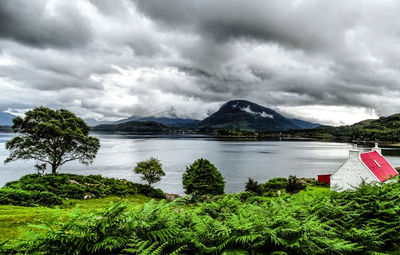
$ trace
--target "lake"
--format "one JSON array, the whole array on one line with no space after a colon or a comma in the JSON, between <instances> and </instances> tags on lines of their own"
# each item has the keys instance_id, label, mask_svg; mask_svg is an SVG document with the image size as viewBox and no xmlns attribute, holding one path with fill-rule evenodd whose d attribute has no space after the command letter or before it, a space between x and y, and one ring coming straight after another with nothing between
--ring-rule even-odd
<instances>
[{"instance_id":1,"label":"lake","mask_svg":"<svg viewBox=\"0 0 400 255\"><path fill-rule=\"evenodd\" d=\"M142 182L139 177L133 173L133 169L137 162L153 157L161 159L166 176L156 186L169 193L183 194L181 177L186 167L201 157L208 159L220 170L226 181L225 191L229 193L243 191L248 176L262 182L274 177L287 177L292 174L301 177L315 177L319 174L333 173L348 157L348 151L353 146L348 143L325 142L315 141L221 141L206 137L142 136L135 135L101 134L93 134L100 139L101 147L93 164L85 167L77 162L71 162L61 167L60 173L70 173L87 175L92 174L100 174L107 177L121 178L136 182ZM35 173L34 161L16 161L5 165L1 163L0 168L0 187L9 181L16 180L26 174ZM387 148L382 152L393 166L400 166L400 150ZM14 135L0 133L0 163L4 161L9 152L5 148L5 142ZM359 147L363 151L371 149L366 147Z\"/></svg>"}]
</instances>

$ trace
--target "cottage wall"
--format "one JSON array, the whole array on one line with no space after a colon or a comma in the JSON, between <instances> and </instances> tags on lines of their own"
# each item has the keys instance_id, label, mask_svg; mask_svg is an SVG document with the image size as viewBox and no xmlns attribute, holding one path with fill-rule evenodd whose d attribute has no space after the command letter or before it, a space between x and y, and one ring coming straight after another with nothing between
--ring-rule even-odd
<instances>
[{"instance_id":1,"label":"cottage wall","mask_svg":"<svg viewBox=\"0 0 400 255\"><path fill-rule=\"evenodd\" d=\"M379 181L363 163L359 156L359 152L355 151L350 151L350 157L331 177L331 189L338 190L336 191L341 191L349 189L355 189L361 184L363 180L368 183L374 182L375 181Z\"/></svg>"}]
</instances>

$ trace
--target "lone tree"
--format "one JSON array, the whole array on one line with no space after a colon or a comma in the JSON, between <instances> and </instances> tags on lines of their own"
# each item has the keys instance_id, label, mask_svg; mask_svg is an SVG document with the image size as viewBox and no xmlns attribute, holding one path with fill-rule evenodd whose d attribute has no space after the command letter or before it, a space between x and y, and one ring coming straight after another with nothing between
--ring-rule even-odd
<instances>
[{"instance_id":1,"label":"lone tree","mask_svg":"<svg viewBox=\"0 0 400 255\"><path fill-rule=\"evenodd\" d=\"M191 166L187 167L182 177L183 187L186 194L201 195L215 195L224 194L225 181L223 177L216 167L206 159L200 158L194 162Z\"/></svg>"},{"instance_id":2,"label":"lone tree","mask_svg":"<svg viewBox=\"0 0 400 255\"><path fill-rule=\"evenodd\" d=\"M24 118L18 117L14 118L12 127L13 132L20 134L6 143L6 149L10 150L10 154L5 163L20 159L27 160L33 159L39 162L51 165L52 173L55 174L58 168L67 162L77 160L84 165L88 165L92 163L100 147L100 143L98 139L89 135L90 128L83 120L67 110L54 110L44 107L39 107L27 112Z\"/></svg>"},{"instance_id":3,"label":"lone tree","mask_svg":"<svg viewBox=\"0 0 400 255\"><path fill-rule=\"evenodd\" d=\"M162 166L159 159L158 159L151 157L149 160L138 162L136 167L135 167L134 171L136 174L140 174L142 175L141 179L147 181L149 186L161 180L162 176L166 175L164 171L162 170Z\"/></svg>"}]
</instances>

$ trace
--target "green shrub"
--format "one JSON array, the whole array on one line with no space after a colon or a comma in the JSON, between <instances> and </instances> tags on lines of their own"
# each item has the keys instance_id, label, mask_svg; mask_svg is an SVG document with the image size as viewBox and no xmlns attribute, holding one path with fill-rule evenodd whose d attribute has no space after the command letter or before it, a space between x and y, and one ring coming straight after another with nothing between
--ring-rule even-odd
<instances>
[{"instance_id":1,"label":"green shrub","mask_svg":"<svg viewBox=\"0 0 400 255\"><path fill-rule=\"evenodd\" d=\"M299 179L295 176L289 176L286 187L286 192L291 193L291 194L296 193L302 190L305 190L306 188L306 184L303 180Z\"/></svg>"},{"instance_id":2,"label":"green shrub","mask_svg":"<svg viewBox=\"0 0 400 255\"><path fill-rule=\"evenodd\" d=\"M280 177L276 178L273 178L266 182L267 183L262 184L262 187L264 192L281 190L286 188L287 182L288 180L285 178Z\"/></svg>"},{"instance_id":3,"label":"green shrub","mask_svg":"<svg viewBox=\"0 0 400 255\"><path fill-rule=\"evenodd\" d=\"M36 191L32 191L31 193L32 199L35 203L36 204L43 206L50 206L57 205L61 205L63 202L61 198L50 192L45 191L41 192Z\"/></svg>"},{"instance_id":4,"label":"green shrub","mask_svg":"<svg viewBox=\"0 0 400 255\"><path fill-rule=\"evenodd\" d=\"M153 188L146 185L134 183L124 180L120 180L112 178L106 178L99 175L92 175L86 176L70 174L47 174L42 176L37 174L30 174L20 178L20 180L7 183L4 187L29 191L45 191L50 192L60 197L67 198L83 199L86 194L90 193L95 195L95 197L102 197L112 195L125 196L129 194L140 194L156 198L165 197L162 191Z\"/></svg>"},{"instance_id":5,"label":"green shrub","mask_svg":"<svg viewBox=\"0 0 400 255\"><path fill-rule=\"evenodd\" d=\"M54 194L46 191L27 191L18 189L4 188L0 190L0 204L5 205L33 206L37 206L39 205L43 206L47 206L62 205L62 199Z\"/></svg>"},{"instance_id":6,"label":"green shrub","mask_svg":"<svg viewBox=\"0 0 400 255\"><path fill-rule=\"evenodd\" d=\"M258 195L262 195L263 192L261 184L260 184L256 181L251 178L248 178L248 180L245 185L245 191L248 192L252 192Z\"/></svg>"},{"instance_id":7,"label":"green shrub","mask_svg":"<svg viewBox=\"0 0 400 255\"><path fill-rule=\"evenodd\" d=\"M207 160L202 158L197 160L191 165L187 167L182 177L183 186L185 193L198 196L203 195L215 195L224 194L225 182L221 174L214 165Z\"/></svg>"},{"instance_id":8,"label":"green shrub","mask_svg":"<svg viewBox=\"0 0 400 255\"><path fill-rule=\"evenodd\" d=\"M63 197L70 198L81 199L83 198L85 194L87 189L86 187L75 184L63 184L55 191L53 191Z\"/></svg>"}]
</instances>

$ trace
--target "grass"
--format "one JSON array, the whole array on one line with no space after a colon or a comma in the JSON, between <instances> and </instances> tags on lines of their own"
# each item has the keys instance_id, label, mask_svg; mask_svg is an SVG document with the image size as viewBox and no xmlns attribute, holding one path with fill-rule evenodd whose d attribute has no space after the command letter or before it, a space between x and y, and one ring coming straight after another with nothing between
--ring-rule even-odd
<instances>
[{"instance_id":1,"label":"grass","mask_svg":"<svg viewBox=\"0 0 400 255\"><path fill-rule=\"evenodd\" d=\"M11 241L20 237L33 228L29 225L41 223L52 217L58 217L62 220L66 220L69 214L73 209L78 208L83 211L89 211L102 209L107 205L121 201L131 202L133 205L142 204L151 200L152 199L142 195L130 195L126 197L111 196L103 198L83 200L79 200L75 199L65 200L63 205L57 208L37 207L28 207L4 205L0 205L0 243L7 240Z\"/></svg>"},{"instance_id":2,"label":"grass","mask_svg":"<svg viewBox=\"0 0 400 255\"><path fill-rule=\"evenodd\" d=\"M317 186L310 186L308 185L305 191L300 191L299 194L305 194L312 195L320 193L325 193L330 191L330 189L329 187Z\"/></svg>"}]
</instances>

